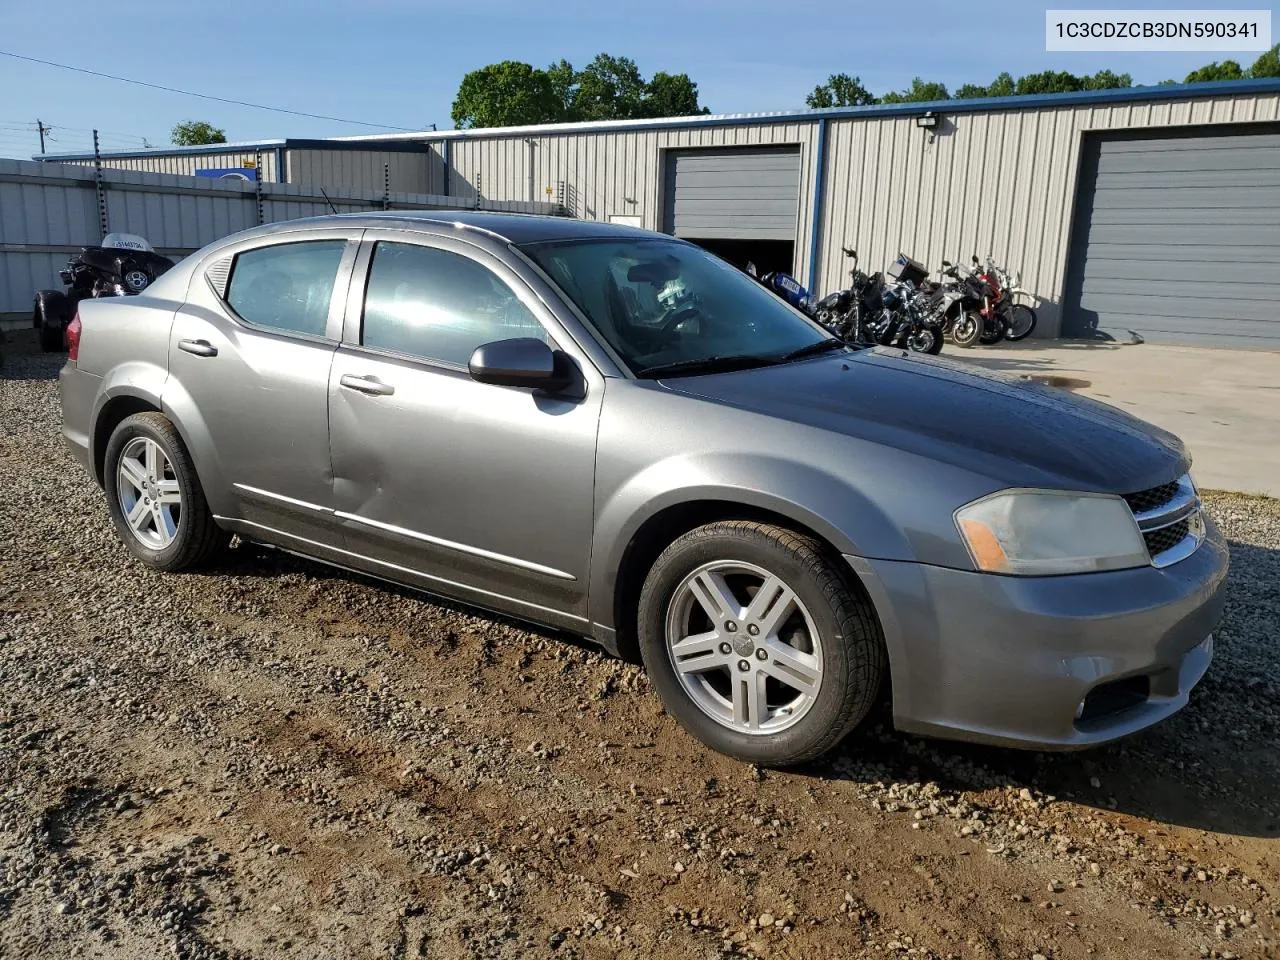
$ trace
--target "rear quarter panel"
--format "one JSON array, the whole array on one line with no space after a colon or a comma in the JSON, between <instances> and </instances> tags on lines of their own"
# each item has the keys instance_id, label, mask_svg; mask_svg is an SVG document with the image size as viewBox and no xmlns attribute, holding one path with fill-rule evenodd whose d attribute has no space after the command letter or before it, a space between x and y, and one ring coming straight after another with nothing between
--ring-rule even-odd
<instances>
[{"instance_id":1,"label":"rear quarter panel","mask_svg":"<svg viewBox=\"0 0 1280 960\"><path fill-rule=\"evenodd\" d=\"M86 413L81 404L70 410L64 395L64 416L68 433L82 433L88 438L90 455L96 457L101 454L94 443L94 427L106 406L115 398L122 396L136 397L160 410L163 387L166 379L169 333L178 302L143 295L135 297L101 298L84 301L78 307L82 328L77 366L81 373L98 379L96 394Z\"/></svg>"}]
</instances>

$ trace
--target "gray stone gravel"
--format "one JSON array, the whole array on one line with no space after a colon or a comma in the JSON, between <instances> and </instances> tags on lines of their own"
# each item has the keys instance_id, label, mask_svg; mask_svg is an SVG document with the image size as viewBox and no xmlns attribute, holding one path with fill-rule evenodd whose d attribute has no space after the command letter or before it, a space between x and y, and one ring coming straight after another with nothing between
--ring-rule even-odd
<instances>
[{"instance_id":1,"label":"gray stone gravel","mask_svg":"<svg viewBox=\"0 0 1280 960\"><path fill-rule=\"evenodd\" d=\"M163 577L135 565L113 535L99 492L60 447L54 375L61 360L32 354L19 335L7 346L0 387L0 955L26 958L544 956L1061 957L1275 956L1280 902L1280 502L1210 493L1207 502L1232 539L1233 572L1214 665L1186 710L1162 726L1114 747L1068 756L1015 753L907 738L873 722L827 762L807 771L769 773L706 753L663 715L641 671L590 649L247 545L239 547L218 571Z\"/></svg>"}]
</instances>

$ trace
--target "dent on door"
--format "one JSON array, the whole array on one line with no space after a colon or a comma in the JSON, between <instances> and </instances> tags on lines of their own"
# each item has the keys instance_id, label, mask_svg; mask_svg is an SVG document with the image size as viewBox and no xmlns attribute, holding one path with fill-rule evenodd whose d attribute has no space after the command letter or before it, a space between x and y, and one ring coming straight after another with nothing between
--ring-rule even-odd
<instances>
[{"instance_id":1,"label":"dent on door","mask_svg":"<svg viewBox=\"0 0 1280 960\"><path fill-rule=\"evenodd\" d=\"M331 377L330 420L335 501L351 549L434 580L444 591L546 620L548 611L578 621L584 618L591 533L595 438L600 401L553 398L525 390L476 383L465 374L422 369L411 364L339 351ZM393 391L373 393L342 384L345 377L385 384Z\"/></svg>"}]
</instances>

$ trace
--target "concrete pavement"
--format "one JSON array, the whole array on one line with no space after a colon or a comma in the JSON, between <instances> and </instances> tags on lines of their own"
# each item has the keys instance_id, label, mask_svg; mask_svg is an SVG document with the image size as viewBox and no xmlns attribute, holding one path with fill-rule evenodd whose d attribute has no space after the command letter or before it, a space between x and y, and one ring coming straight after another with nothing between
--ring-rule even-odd
<instances>
[{"instance_id":1,"label":"concrete pavement","mask_svg":"<svg viewBox=\"0 0 1280 960\"><path fill-rule=\"evenodd\" d=\"M1194 458L1193 472L1200 487L1280 497L1280 352L1227 350L1163 345L1030 340L1021 343L961 349L947 343L945 354L1017 376L1025 376L1104 401L1181 436Z\"/></svg>"}]
</instances>

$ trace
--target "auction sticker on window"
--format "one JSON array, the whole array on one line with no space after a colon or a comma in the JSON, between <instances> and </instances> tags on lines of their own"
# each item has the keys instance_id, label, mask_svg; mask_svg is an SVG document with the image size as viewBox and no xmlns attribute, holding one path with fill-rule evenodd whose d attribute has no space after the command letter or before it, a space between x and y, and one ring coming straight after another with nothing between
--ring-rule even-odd
<instances>
[{"instance_id":1,"label":"auction sticker on window","mask_svg":"<svg viewBox=\"0 0 1280 960\"><path fill-rule=\"evenodd\" d=\"M1271 10L1054 10L1046 10L1046 51L1265 51L1271 48Z\"/></svg>"}]
</instances>

